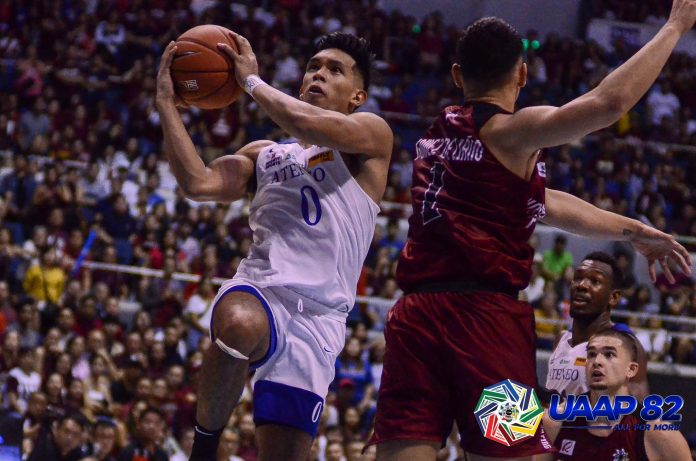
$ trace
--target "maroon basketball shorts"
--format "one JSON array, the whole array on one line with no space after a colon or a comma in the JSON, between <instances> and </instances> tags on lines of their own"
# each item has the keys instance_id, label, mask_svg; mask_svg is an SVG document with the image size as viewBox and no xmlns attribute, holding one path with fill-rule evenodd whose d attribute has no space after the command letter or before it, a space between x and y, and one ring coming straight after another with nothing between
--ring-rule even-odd
<instances>
[{"instance_id":1,"label":"maroon basketball shorts","mask_svg":"<svg viewBox=\"0 0 696 461\"><path fill-rule=\"evenodd\" d=\"M473 413L484 388L509 379L532 388L536 388L535 329L533 310L528 304L501 293L483 292L445 292L409 294L399 300L389 313L385 331L387 345L378 401L375 431L369 444L398 440L418 440L444 442L456 420L464 448L469 453L497 457L518 457L551 451L540 424L534 437L509 446L485 438Z\"/></svg>"}]
</instances>

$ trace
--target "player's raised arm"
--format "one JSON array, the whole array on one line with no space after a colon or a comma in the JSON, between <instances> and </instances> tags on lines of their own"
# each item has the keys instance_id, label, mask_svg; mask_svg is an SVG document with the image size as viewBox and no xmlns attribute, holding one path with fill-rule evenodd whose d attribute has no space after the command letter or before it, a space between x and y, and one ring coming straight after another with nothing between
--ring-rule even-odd
<instances>
[{"instance_id":1,"label":"player's raised arm","mask_svg":"<svg viewBox=\"0 0 696 461\"><path fill-rule=\"evenodd\" d=\"M200 201L232 201L244 197L249 180L254 174L255 160L262 148L272 143L268 141L256 141L245 146L233 155L224 156L212 162L208 167L199 156L177 110L177 106L180 102L174 93L170 70L171 64L176 48L173 41L166 48L161 59L157 80L157 88L156 105L160 115L164 141L164 151L179 186L187 197Z\"/></svg>"},{"instance_id":2,"label":"player's raised arm","mask_svg":"<svg viewBox=\"0 0 696 461\"><path fill-rule=\"evenodd\" d=\"M693 26L696 19L696 0L674 0L671 13L667 22L654 37L629 60L610 74L593 90L560 107L541 106L525 108L508 117L498 117L491 120L489 128L488 139L494 139L497 148L519 153L529 153L541 148L565 144L614 123L640 100L655 81L680 38Z\"/></svg>"},{"instance_id":3,"label":"player's raised arm","mask_svg":"<svg viewBox=\"0 0 696 461\"><path fill-rule=\"evenodd\" d=\"M653 282L656 280L655 263L659 262L668 279L673 282L674 278L668 264L668 260L673 259L684 273L691 275L691 258L687 250L671 236L648 226L636 220L600 209L570 194L558 190L546 189L546 216L542 219L545 223L585 237L601 239L629 241L635 248L647 258L650 276Z\"/></svg>"},{"instance_id":4,"label":"player's raised arm","mask_svg":"<svg viewBox=\"0 0 696 461\"><path fill-rule=\"evenodd\" d=\"M234 61L237 81L267 113L273 121L290 134L303 142L333 148L345 153L365 154L372 157L388 158L392 149L393 134L385 121L373 113L352 113L355 109L364 103L367 97L364 84L367 80L354 61L343 59L324 50L309 60L299 99L289 96L265 83L258 76L258 65L250 44L243 36L231 33L239 52L224 44L218 44L219 48L228 54Z\"/></svg>"}]
</instances>

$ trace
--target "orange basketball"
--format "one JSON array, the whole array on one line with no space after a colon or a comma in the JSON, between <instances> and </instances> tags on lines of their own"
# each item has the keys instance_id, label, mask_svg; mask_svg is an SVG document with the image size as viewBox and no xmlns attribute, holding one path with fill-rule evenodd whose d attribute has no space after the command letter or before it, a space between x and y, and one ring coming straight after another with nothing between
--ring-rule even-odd
<instances>
[{"instance_id":1,"label":"orange basketball","mask_svg":"<svg viewBox=\"0 0 696 461\"><path fill-rule=\"evenodd\" d=\"M224 43L236 50L236 45L233 40L228 34L229 30L223 27L215 25L203 25L192 28L181 35L176 41L177 50L171 65L171 73L176 93L185 103L204 109L217 109L225 107L237 100L243 91L236 81L234 73L234 63L226 54L218 49L217 43Z\"/></svg>"}]
</instances>

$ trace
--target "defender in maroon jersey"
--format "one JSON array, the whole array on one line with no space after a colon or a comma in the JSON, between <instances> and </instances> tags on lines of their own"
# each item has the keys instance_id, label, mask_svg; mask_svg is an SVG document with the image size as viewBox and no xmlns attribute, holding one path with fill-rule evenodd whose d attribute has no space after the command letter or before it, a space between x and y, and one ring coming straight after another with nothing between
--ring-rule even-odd
<instances>
[{"instance_id":1,"label":"defender in maroon jersey","mask_svg":"<svg viewBox=\"0 0 696 461\"><path fill-rule=\"evenodd\" d=\"M455 84L463 90L466 104L446 108L416 146L409 237L398 264L398 281L405 294L390 311L385 331L387 345L372 444L378 444L378 459L393 461L433 460L456 420L469 459L529 457L552 449L541 429L534 437L508 447L482 436L473 412L483 389L508 378L531 387L536 387L534 318L532 308L516 296L529 282L533 253L528 241L538 220L572 232L596 238L630 241L648 260L651 278L655 279L654 263L658 261L670 280L668 260L672 259L689 274L691 262L688 252L670 236L636 221L599 209L569 194L544 188L545 169L540 149L561 145L613 124L644 95L659 73L678 40L696 21L696 0L675 0L669 21L653 39L630 60L603 80L596 89L561 107L530 107L515 112L515 102L527 79L520 34L498 18L484 18L467 27L457 44L457 61L451 69Z\"/></svg>"},{"instance_id":2,"label":"defender in maroon jersey","mask_svg":"<svg viewBox=\"0 0 696 461\"><path fill-rule=\"evenodd\" d=\"M493 115L510 113L492 104L481 102L473 102L466 105L447 107L435 121L424 137L416 143L412 195L413 213L409 221L409 237L399 262L397 276L401 288L407 292L432 284L472 282L489 287L492 291L515 294L526 287L529 280L534 252L528 243L537 221L545 216L545 165L541 155L536 155L528 179L519 177L500 162L481 140L479 131Z\"/></svg>"},{"instance_id":3,"label":"defender in maroon jersey","mask_svg":"<svg viewBox=\"0 0 696 461\"><path fill-rule=\"evenodd\" d=\"M654 429L665 424L659 421L645 422L639 416L639 410L615 423L607 421L589 422L580 418L575 421L561 422L551 419L546 410L543 419L543 423L549 437L553 442L558 451L555 455L541 455L536 461L618 461L651 461L658 460L691 461L691 456L687 442L679 431ZM601 395L608 395L612 400L618 395L629 395L628 385L631 378L637 375L639 371L637 339L629 333L612 329L607 329L592 336L588 342L586 372L590 400L594 405ZM599 426L604 428L588 429L589 426ZM646 425L650 426L650 430L642 430Z\"/></svg>"}]
</instances>

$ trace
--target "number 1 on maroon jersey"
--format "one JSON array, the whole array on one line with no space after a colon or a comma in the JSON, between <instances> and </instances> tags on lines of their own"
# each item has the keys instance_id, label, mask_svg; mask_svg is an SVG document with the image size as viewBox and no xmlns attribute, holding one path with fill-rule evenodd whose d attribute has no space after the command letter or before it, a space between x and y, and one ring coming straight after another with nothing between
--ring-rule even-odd
<instances>
[{"instance_id":1,"label":"number 1 on maroon jersey","mask_svg":"<svg viewBox=\"0 0 696 461\"><path fill-rule=\"evenodd\" d=\"M430 184L424 195L422 212L423 224L425 225L441 216L436 204L437 195L444 185L444 176L445 170L444 165L440 162L435 162L430 170L432 177Z\"/></svg>"}]
</instances>

